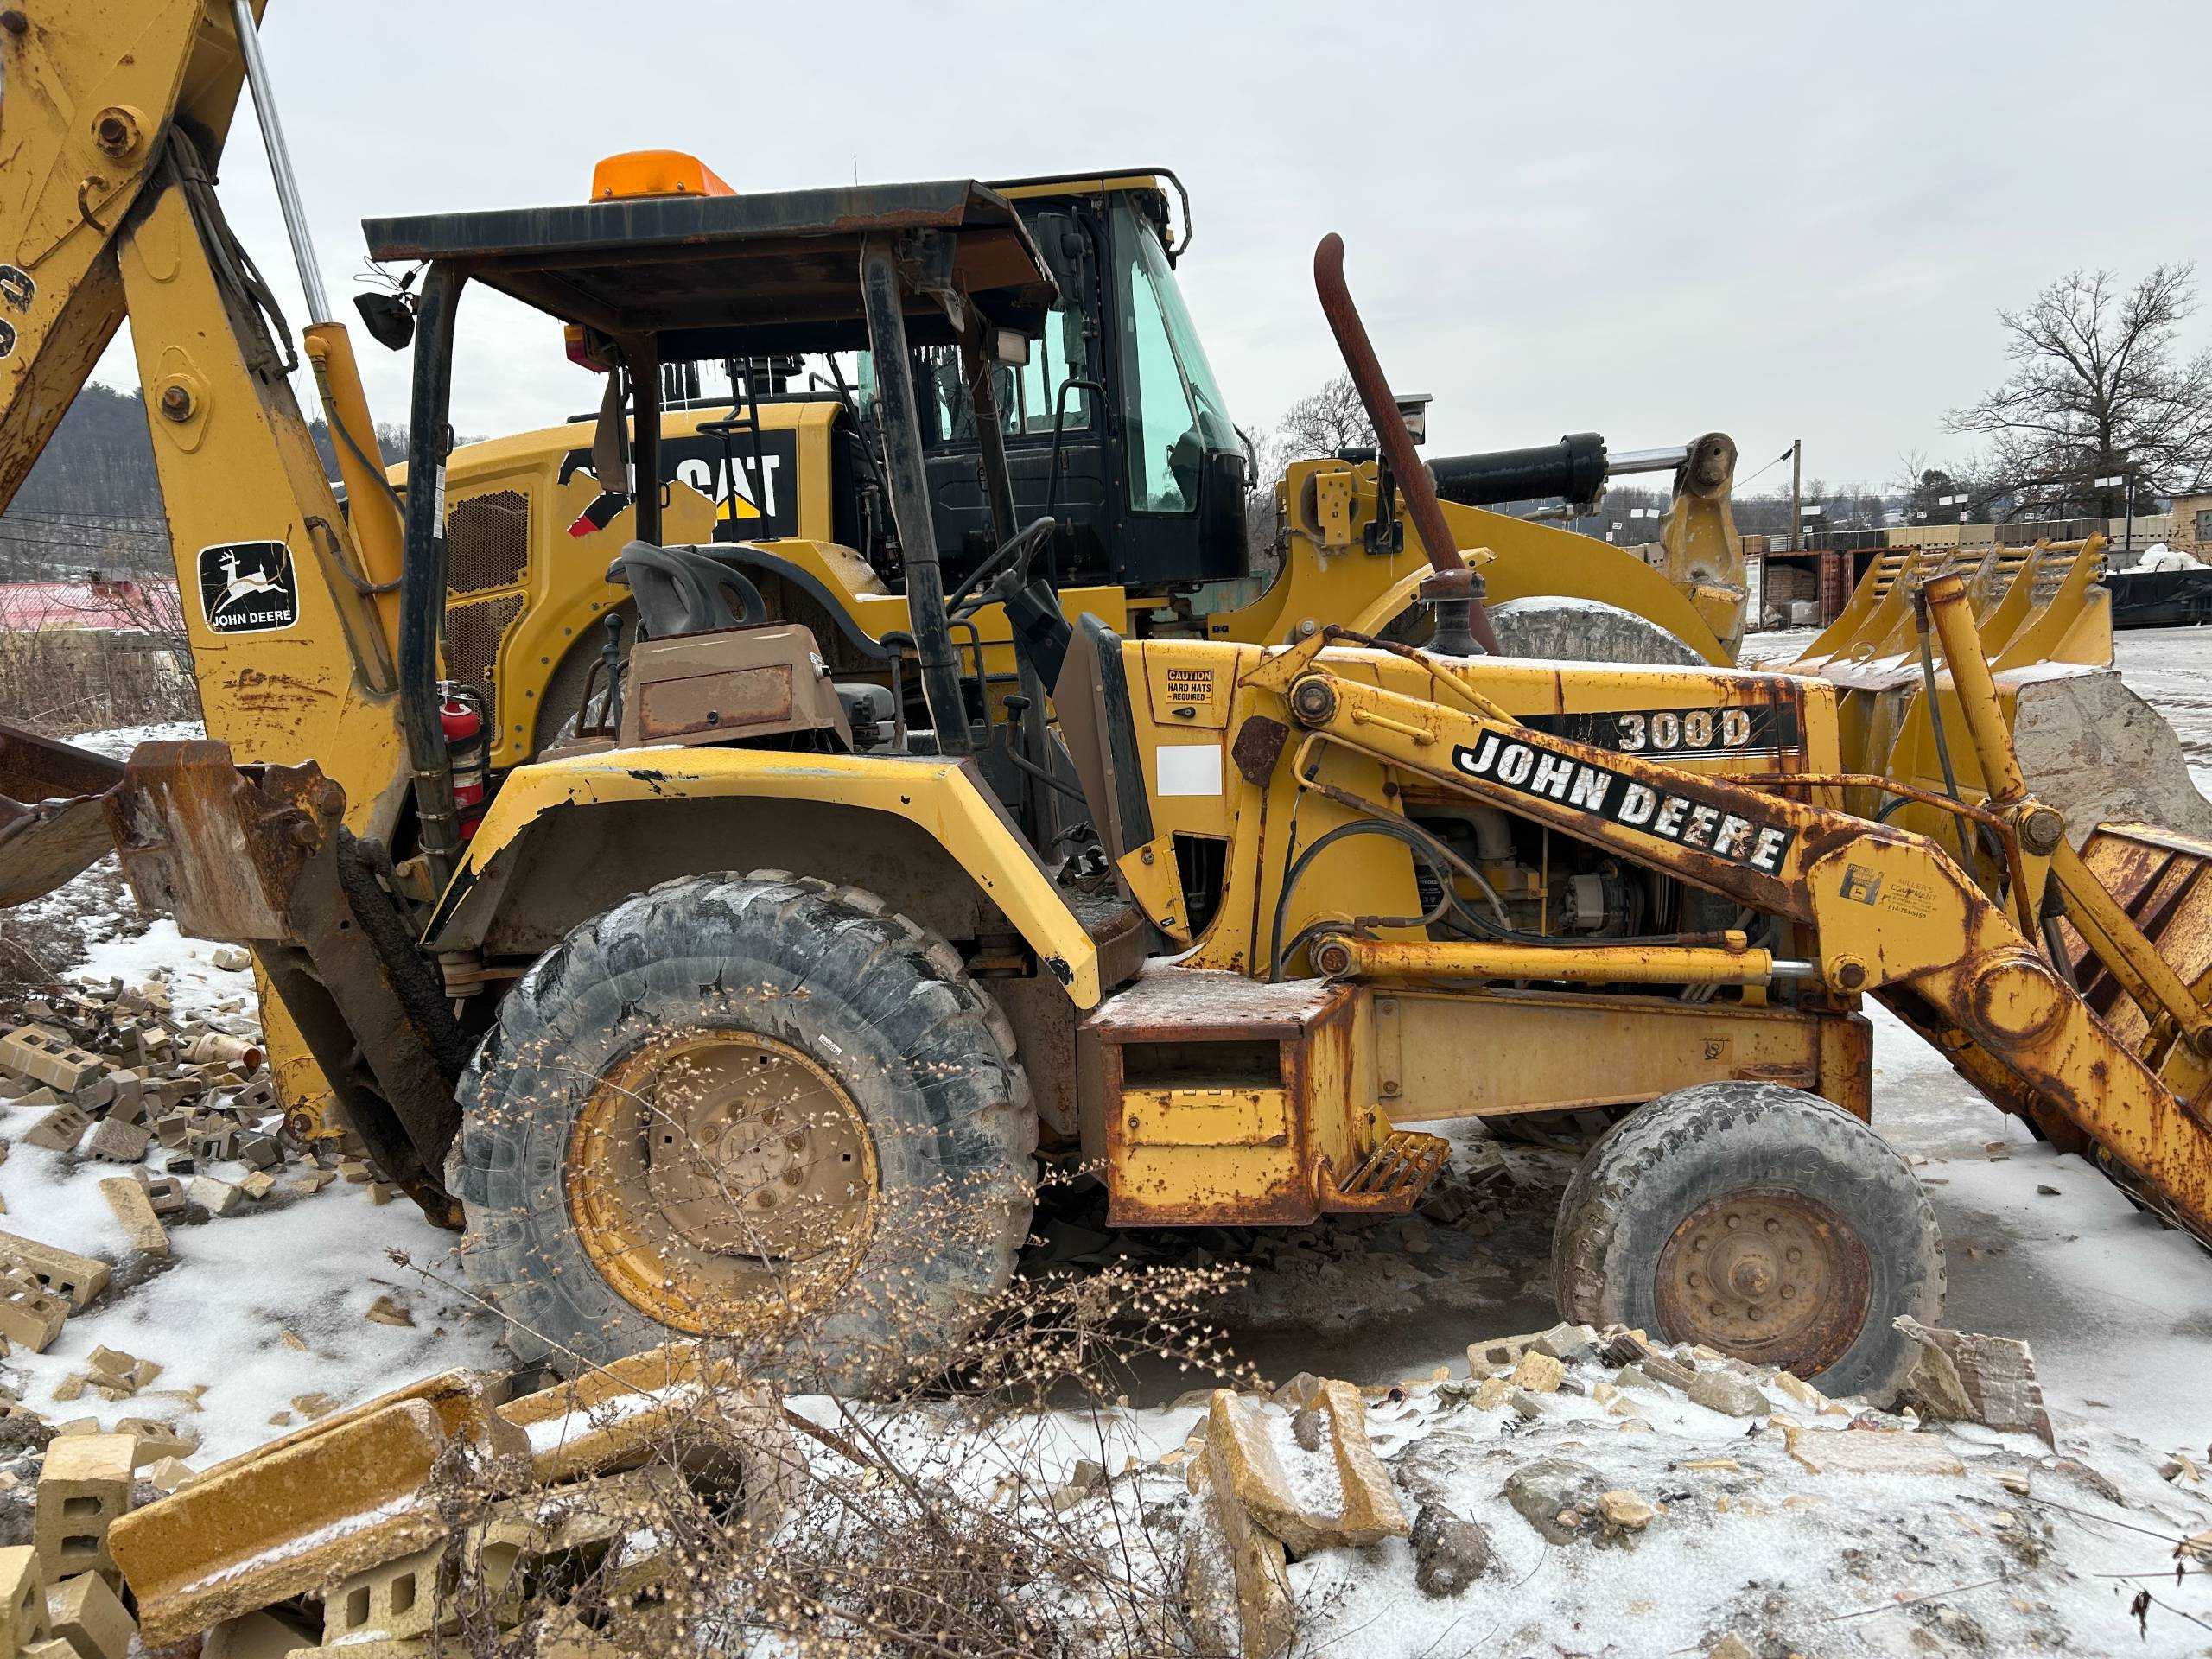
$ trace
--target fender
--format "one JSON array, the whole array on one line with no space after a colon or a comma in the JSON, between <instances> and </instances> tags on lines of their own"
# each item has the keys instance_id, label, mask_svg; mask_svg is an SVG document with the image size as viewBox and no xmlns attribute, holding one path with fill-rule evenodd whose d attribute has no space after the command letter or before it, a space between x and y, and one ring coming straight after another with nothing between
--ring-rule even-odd
<instances>
[{"instance_id":1,"label":"fender","mask_svg":"<svg viewBox=\"0 0 2212 1659\"><path fill-rule=\"evenodd\" d=\"M885 812L913 823L944 849L1007 918L1081 1010L1096 1007L1102 996L1098 949L978 774L966 763L946 759L817 754L721 747L619 749L521 767L510 773L482 821L425 932L423 948L434 952L469 949L485 935L531 833L550 810L657 798L834 799L857 810Z\"/></svg>"}]
</instances>

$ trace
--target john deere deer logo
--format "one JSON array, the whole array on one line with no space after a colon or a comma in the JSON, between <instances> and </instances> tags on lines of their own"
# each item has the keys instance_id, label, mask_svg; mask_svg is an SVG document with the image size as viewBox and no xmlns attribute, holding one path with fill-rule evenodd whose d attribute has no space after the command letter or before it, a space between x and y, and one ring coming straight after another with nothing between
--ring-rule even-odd
<instances>
[{"instance_id":1,"label":"john deere deer logo","mask_svg":"<svg viewBox=\"0 0 2212 1659\"><path fill-rule=\"evenodd\" d=\"M202 550L199 557L199 578L204 613L208 627L217 632L261 632L290 627L299 619L296 580L289 548L280 541L216 545Z\"/></svg>"}]
</instances>

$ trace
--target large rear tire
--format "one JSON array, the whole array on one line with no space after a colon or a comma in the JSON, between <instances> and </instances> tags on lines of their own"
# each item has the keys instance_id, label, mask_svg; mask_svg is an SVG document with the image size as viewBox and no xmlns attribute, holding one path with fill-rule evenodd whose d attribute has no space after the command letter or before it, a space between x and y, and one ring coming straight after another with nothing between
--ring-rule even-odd
<instances>
[{"instance_id":1,"label":"large rear tire","mask_svg":"<svg viewBox=\"0 0 2212 1659\"><path fill-rule=\"evenodd\" d=\"M449 1161L449 1183L465 1205L470 1280L509 1322L510 1346L569 1372L689 1335L728 1338L747 1369L802 1387L856 1393L893 1391L944 1366L985 1299L1007 1284L1032 1213L1036 1120L1005 1017L965 972L957 952L860 890L767 872L685 878L650 890L580 925L517 983L460 1085L464 1122Z\"/></svg>"},{"instance_id":2,"label":"large rear tire","mask_svg":"<svg viewBox=\"0 0 2212 1659\"><path fill-rule=\"evenodd\" d=\"M1567 1319L1643 1329L1670 1342L1699 1342L1753 1363L1789 1370L1834 1395L1865 1395L1886 1403L1908 1377L1918 1351L1893 1327L1897 1315L1939 1324L1946 1278L1939 1230L1926 1194L1904 1159L1868 1126L1819 1096L1775 1084L1727 1081L1688 1087L1650 1102L1606 1134L1585 1160L1564 1197L1554 1230L1555 1300Z\"/></svg>"}]
</instances>

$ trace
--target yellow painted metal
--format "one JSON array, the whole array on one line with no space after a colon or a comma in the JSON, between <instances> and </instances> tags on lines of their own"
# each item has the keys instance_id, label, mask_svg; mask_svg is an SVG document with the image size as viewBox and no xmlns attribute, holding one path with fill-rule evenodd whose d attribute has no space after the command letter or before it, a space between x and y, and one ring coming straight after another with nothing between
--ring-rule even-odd
<instances>
[{"instance_id":1,"label":"yellow painted metal","mask_svg":"<svg viewBox=\"0 0 2212 1659\"><path fill-rule=\"evenodd\" d=\"M1065 987L1077 1007L1095 1007L1101 995L1097 949L1011 821L970 765L950 760L809 753L720 747L617 752L577 756L520 768L509 776L468 846L467 856L425 933L431 944L492 896L517 863L509 854L554 810L639 801L705 800L722 797L833 801L857 810L882 812L915 823L952 855Z\"/></svg>"},{"instance_id":2,"label":"yellow painted metal","mask_svg":"<svg viewBox=\"0 0 2212 1659\"><path fill-rule=\"evenodd\" d=\"M317 323L302 330L302 351L316 378L341 476L348 495L344 530L353 543L359 572L374 592L372 601L391 660L397 660L399 621L399 584L404 563L404 537L400 506L388 489L376 432L347 330L337 323Z\"/></svg>"},{"instance_id":3,"label":"yellow painted metal","mask_svg":"<svg viewBox=\"0 0 2212 1659\"><path fill-rule=\"evenodd\" d=\"M346 825L361 835L388 836L407 789L390 660L381 627L360 587L337 506L282 369L264 340L238 339L181 191L165 190L120 238L118 257L181 584L184 614L209 736L227 742L240 763L317 761L346 791ZM298 587L298 620L270 632L219 632L207 624L201 551L253 542L282 543Z\"/></svg>"},{"instance_id":4,"label":"yellow painted metal","mask_svg":"<svg viewBox=\"0 0 2212 1659\"><path fill-rule=\"evenodd\" d=\"M1740 934L1734 936L1734 946L1662 946L1591 941L1550 947L1452 940L1389 941L1344 935L1323 935L1310 948L1316 969L1326 976L1418 983L1465 980L1716 986L1763 983L1772 976L1773 956L1769 950L1745 948Z\"/></svg>"},{"instance_id":5,"label":"yellow painted metal","mask_svg":"<svg viewBox=\"0 0 2212 1659\"><path fill-rule=\"evenodd\" d=\"M1324 653L1293 686L1287 710L1304 725L1399 773L1497 804L1767 912L1810 925L1821 981L1835 993L1878 992L2008 1110L2057 1109L2202 1236L2212 1235L2211 1142L2198 1101L2204 1077L2187 1043L2174 1045L2159 1068L2116 1039L2021 931L1935 842L1839 811L1486 719L1396 694L1335 672L1334 653ZM2155 952L2124 914L2098 903L2063 851L2055 858L2053 874L2113 950L2107 968L2142 978L2162 1014L2177 1016L2168 1002L2180 984L2156 985ZM1984 689L1974 728L2005 741L1992 690ZM1527 784L1536 774L1521 751L1560 771L1559 791ZM2202 1028L2199 1014L2180 1023L2193 1036ZM1961 635L1954 669L1972 646ZM1629 788L1647 792L1626 810Z\"/></svg>"},{"instance_id":6,"label":"yellow painted metal","mask_svg":"<svg viewBox=\"0 0 2212 1659\"><path fill-rule=\"evenodd\" d=\"M1402 1118L1421 1120L1501 1116L1635 1104L1694 1084L1728 1080L1764 1080L1816 1091L1862 1117L1868 1114L1870 1028L1862 1018L1747 1005L1721 999L1696 1003L1649 996L1490 988L1477 992L1427 986L1364 988L1373 1022L1360 1057L1369 1097ZM1471 1054L1510 1058L1510 1064L1470 1065Z\"/></svg>"},{"instance_id":7,"label":"yellow painted metal","mask_svg":"<svg viewBox=\"0 0 2212 1659\"><path fill-rule=\"evenodd\" d=\"M1284 569L1267 591L1248 606L1205 618L1208 639L1276 645L1300 639L1332 623L1374 633L1407 607L1429 566L1410 523L1402 550L1392 555L1370 554L1363 542L1379 505L1373 465L1319 459L1293 463L1277 493L1287 539ZM1557 527L1447 502L1441 508L1461 550L1486 549L1493 556L1483 569L1489 602L1552 595L1586 599L1634 612L1661 626L1718 667L1732 663L1724 614L1707 615L1688 593L1635 553ZM1733 520L1724 533L1709 503L1693 512L1678 504L1681 568L1706 570L1725 561ZM1348 498L1350 523L1338 503ZM1733 558L1740 573L1740 540Z\"/></svg>"}]
</instances>

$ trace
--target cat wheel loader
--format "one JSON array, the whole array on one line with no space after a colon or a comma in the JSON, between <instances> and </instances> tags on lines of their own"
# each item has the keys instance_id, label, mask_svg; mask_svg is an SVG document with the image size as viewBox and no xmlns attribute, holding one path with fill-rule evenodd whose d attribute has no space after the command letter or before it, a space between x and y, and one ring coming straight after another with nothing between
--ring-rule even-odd
<instances>
[{"instance_id":1,"label":"cat wheel loader","mask_svg":"<svg viewBox=\"0 0 2212 1659\"><path fill-rule=\"evenodd\" d=\"M1411 1211L1445 1161L1438 1122L1599 1109L1616 1117L1567 1192L1556 1231L1560 1308L1788 1367L1840 1394L1891 1389L1910 1359L1892 1322L1938 1316L1943 1258L1926 1194L1874 1129L1868 995L1880 999L1999 1107L2076 1141L2145 1205L2212 1237L2204 1104L2212 1078L2212 845L2143 823L2094 827L2078 844L2020 770L1967 582L1944 572L1904 596L1942 703L1940 787L1855 768L1832 681L1713 664L1557 662L1494 652L1482 547L1462 548L1352 305L1333 236L1316 253L1318 294L1381 442L1374 470L1314 462L1309 512L1324 537L1359 515L1421 554L1419 644L1327 616L1287 639L1133 638L1059 600L1050 561L1056 524L1017 511L993 384L1047 328L1058 281L1009 200L967 180L747 195L620 179L594 202L371 221L372 256L416 260L407 489L385 488L348 345L303 257L312 321L303 336L348 484L344 512L317 467L284 371L289 343L208 181L249 69L295 241L306 238L245 0L33 0L0 13L13 264L0 272L0 498L18 482L118 319L130 315L207 715L207 741L142 745L121 772L13 734L0 758L0 887L21 892L115 845L141 901L252 950L289 1096L315 1087L432 1216L463 1229L468 1274L519 1351L575 1370L687 1333L730 1337L760 1371L856 1390L941 1367L979 1304L1010 1281L1043 1169L1102 1184L1115 1226L1286 1225ZM601 644L575 729L503 772L442 673L460 540L446 501L454 343L477 289L536 307L620 377L628 444L594 478L627 495L635 528L614 569L638 622L624 649ZM659 479L662 365L866 347L876 368L883 503L903 557L905 626L893 663L849 680L808 622L769 615L753 564L725 543L669 537ZM915 349L951 351L975 404L989 554L951 581L936 537ZM995 694L969 625L985 603L1003 608L1020 689ZM1885 819L1895 801L1931 816L1936 836Z\"/></svg>"}]
</instances>

